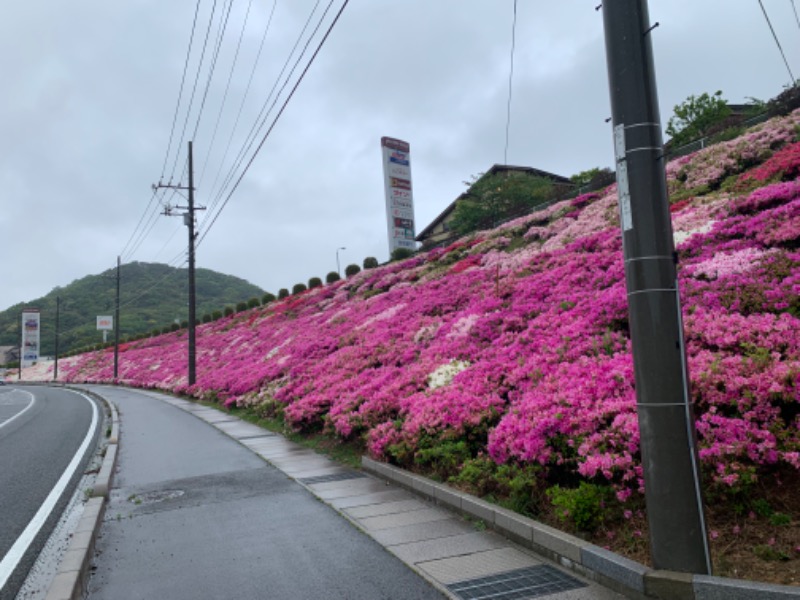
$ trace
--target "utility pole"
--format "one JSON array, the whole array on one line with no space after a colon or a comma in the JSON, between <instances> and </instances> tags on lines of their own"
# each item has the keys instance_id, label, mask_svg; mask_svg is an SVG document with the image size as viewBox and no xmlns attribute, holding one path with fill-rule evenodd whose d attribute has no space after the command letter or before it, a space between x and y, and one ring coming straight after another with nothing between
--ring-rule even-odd
<instances>
[{"instance_id":1,"label":"utility pole","mask_svg":"<svg viewBox=\"0 0 800 600\"><path fill-rule=\"evenodd\" d=\"M116 282L116 300L115 307L114 330L115 339L114 354L114 380L118 380L119 346L120 320L120 290L121 268L121 259L119 255L117 259Z\"/></svg>"},{"instance_id":2,"label":"utility pole","mask_svg":"<svg viewBox=\"0 0 800 600\"><path fill-rule=\"evenodd\" d=\"M654 70L651 35L648 12L647 0L607 0L602 4L613 123L619 200L636 389L647 511L654 568L710 575L711 567L702 499L694 417L690 398L673 235L667 196L663 146Z\"/></svg>"},{"instance_id":3,"label":"utility pole","mask_svg":"<svg viewBox=\"0 0 800 600\"><path fill-rule=\"evenodd\" d=\"M188 186L165 184L160 183L153 185L153 189L165 188L188 191L188 206L166 206L163 215L168 216L173 216L173 210L185 210L189 211L183 214L184 222L188 229L189 240L188 245L189 306L188 327L188 384L193 385L196 381L196 344L195 329L196 313L195 274L195 245L196 241L194 212L198 210L205 210L205 207L194 207L194 186L192 141L188 141Z\"/></svg>"},{"instance_id":4,"label":"utility pole","mask_svg":"<svg viewBox=\"0 0 800 600\"><path fill-rule=\"evenodd\" d=\"M58 381L58 369L59 347L59 327L60 305L60 296L57 296L56 301L56 308L55 331L55 337L54 341L55 343L54 372L54 381Z\"/></svg>"}]
</instances>

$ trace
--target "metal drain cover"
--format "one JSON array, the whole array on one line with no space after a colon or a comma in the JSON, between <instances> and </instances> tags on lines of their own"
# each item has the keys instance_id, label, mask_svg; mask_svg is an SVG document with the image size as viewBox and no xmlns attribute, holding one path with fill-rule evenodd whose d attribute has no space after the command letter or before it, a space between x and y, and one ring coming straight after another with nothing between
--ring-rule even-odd
<instances>
[{"instance_id":1,"label":"metal drain cover","mask_svg":"<svg viewBox=\"0 0 800 600\"><path fill-rule=\"evenodd\" d=\"M146 504L153 504L177 498L183 496L185 492L181 490L165 490L161 491L155 491L132 495L127 499L131 502L137 505Z\"/></svg>"},{"instance_id":2,"label":"metal drain cover","mask_svg":"<svg viewBox=\"0 0 800 600\"><path fill-rule=\"evenodd\" d=\"M312 477L298 478L297 481L309 485L354 479L367 477L362 473L353 471L351 472L346 472Z\"/></svg>"},{"instance_id":3,"label":"metal drain cover","mask_svg":"<svg viewBox=\"0 0 800 600\"><path fill-rule=\"evenodd\" d=\"M537 598L555 593L586 587L586 584L548 565L538 565L490 576L483 577L447 585L448 589L459 598L466 600L521 600Z\"/></svg>"}]
</instances>

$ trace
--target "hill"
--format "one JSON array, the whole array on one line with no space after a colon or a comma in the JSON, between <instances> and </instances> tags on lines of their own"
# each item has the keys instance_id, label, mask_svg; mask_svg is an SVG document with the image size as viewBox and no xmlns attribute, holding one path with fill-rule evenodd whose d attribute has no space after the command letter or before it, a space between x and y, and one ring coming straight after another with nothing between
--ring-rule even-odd
<instances>
[{"instance_id":1,"label":"hill","mask_svg":"<svg viewBox=\"0 0 800 600\"><path fill-rule=\"evenodd\" d=\"M43 297L13 306L0 313L0 346L19 344L20 311L26 306L39 308L42 312L41 331L42 356L54 355L55 338L56 297L60 297L60 354L102 342L102 332L96 331L96 316L101 315L114 315L116 299L116 268L97 275L90 275L75 281L64 287L57 287ZM120 336L134 337L188 318L187 269L180 269L161 264L135 262L122 265L120 271ZM196 269L197 319L206 314L254 297L261 298L264 290L244 280L207 269Z\"/></svg>"},{"instance_id":2,"label":"hill","mask_svg":"<svg viewBox=\"0 0 800 600\"><path fill-rule=\"evenodd\" d=\"M247 410L302 432L327 432L343 442L362 444L370 455L486 496L516 510L589 537L594 542L647 562L647 539L640 449L616 185L597 193L586 194L438 249L201 326L198 335L198 384L186 386L184 331L127 344L120 360L121 381L134 386L159 388ZM677 251L689 368L716 574L797 584L800 579L800 310L800 112L753 127L743 135L668 163L667 176ZM65 361L64 372L69 381L112 381L112 354L98 351Z\"/></svg>"}]
</instances>

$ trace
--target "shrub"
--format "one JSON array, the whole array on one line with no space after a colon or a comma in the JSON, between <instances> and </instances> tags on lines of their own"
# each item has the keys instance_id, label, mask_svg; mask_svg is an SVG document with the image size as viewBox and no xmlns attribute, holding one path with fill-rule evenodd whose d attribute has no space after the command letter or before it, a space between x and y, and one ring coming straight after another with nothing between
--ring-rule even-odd
<instances>
[{"instance_id":1,"label":"shrub","mask_svg":"<svg viewBox=\"0 0 800 600\"><path fill-rule=\"evenodd\" d=\"M236 304L236 312L241 312L247 309L248 305L245 301L241 301Z\"/></svg>"},{"instance_id":2,"label":"shrub","mask_svg":"<svg viewBox=\"0 0 800 600\"><path fill-rule=\"evenodd\" d=\"M213 321L214 320L215 321L220 319L221 317L222 319L223 313L219 310L214 310L211 315Z\"/></svg>"},{"instance_id":3,"label":"shrub","mask_svg":"<svg viewBox=\"0 0 800 600\"><path fill-rule=\"evenodd\" d=\"M293 286L292 291L292 295L300 294L308 289L306 285L302 283L298 283Z\"/></svg>"},{"instance_id":4,"label":"shrub","mask_svg":"<svg viewBox=\"0 0 800 600\"><path fill-rule=\"evenodd\" d=\"M413 251L407 248L395 248L392 252L390 258L391 261L397 261L407 259L413 255Z\"/></svg>"},{"instance_id":5,"label":"shrub","mask_svg":"<svg viewBox=\"0 0 800 600\"><path fill-rule=\"evenodd\" d=\"M256 297L252 297L254 298L249 299L247 303L248 308L253 308L257 307L261 304L258 298Z\"/></svg>"},{"instance_id":6,"label":"shrub","mask_svg":"<svg viewBox=\"0 0 800 600\"><path fill-rule=\"evenodd\" d=\"M188 324L189 324L188 320L182 320L180 324L180 328L184 329L188 328ZM197 324L197 320L194 321L196 321L195 324Z\"/></svg>"},{"instance_id":7,"label":"shrub","mask_svg":"<svg viewBox=\"0 0 800 600\"><path fill-rule=\"evenodd\" d=\"M351 277L357 274L361 271L361 268L356 264L349 264L345 269L345 273L346 277Z\"/></svg>"},{"instance_id":8,"label":"shrub","mask_svg":"<svg viewBox=\"0 0 800 600\"><path fill-rule=\"evenodd\" d=\"M275 300L276 300L276 296L274 294L267 292L262 298L262 305L266 305Z\"/></svg>"},{"instance_id":9,"label":"shrub","mask_svg":"<svg viewBox=\"0 0 800 600\"><path fill-rule=\"evenodd\" d=\"M366 257L363 262L363 266L364 270L371 269L378 267L378 262L376 258L374 257Z\"/></svg>"},{"instance_id":10,"label":"shrub","mask_svg":"<svg viewBox=\"0 0 800 600\"><path fill-rule=\"evenodd\" d=\"M212 318L211 314L207 313L203 315L202 320L203 323L208 323L212 321Z\"/></svg>"},{"instance_id":11,"label":"shrub","mask_svg":"<svg viewBox=\"0 0 800 600\"><path fill-rule=\"evenodd\" d=\"M310 277L308 284L308 288L311 289L317 288L322 286L322 280L318 277L312 277L311 279Z\"/></svg>"},{"instance_id":12,"label":"shrub","mask_svg":"<svg viewBox=\"0 0 800 600\"><path fill-rule=\"evenodd\" d=\"M335 282L340 280L341 278L339 274L337 272L331 271L326 276L326 283L329 284L335 283Z\"/></svg>"},{"instance_id":13,"label":"shrub","mask_svg":"<svg viewBox=\"0 0 800 600\"><path fill-rule=\"evenodd\" d=\"M603 521L607 502L612 496L611 488L581 481L578 488L566 489L556 485L547 490L546 494L550 499L553 506L557 508L556 515L559 520L566 523L571 522L578 530L591 533L597 530Z\"/></svg>"},{"instance_id":14,"label":"shrub","mask_svg":"<svg viewBox=\"0 0 800 600\"><path fill-rule=\"evenodd\" d=\"M224 309L224 316L230 316L234 314L234 308L230 306L226 306Z\"/></svg>"},{"instance_id":15,"label":"shrub","mask_svg":"<svg viewBox=\"0 0 800 600\"><path fill-rule=\"evenodd\" d=\"M171 326L164 326L160 331L161 334L166 334L171 332L172 331Z\"/></svg>"},{"instance_id":16,"label":"shrub","mask_svg":"<svg viewBox=\"0 0 800 600\"><path fill-rule=\"evenodd\" d=\"M289 295L289 290L285 288L281 288L278 293L278 298L281 299L287 298L290 294Z\"/></svg>"}]
</instances>

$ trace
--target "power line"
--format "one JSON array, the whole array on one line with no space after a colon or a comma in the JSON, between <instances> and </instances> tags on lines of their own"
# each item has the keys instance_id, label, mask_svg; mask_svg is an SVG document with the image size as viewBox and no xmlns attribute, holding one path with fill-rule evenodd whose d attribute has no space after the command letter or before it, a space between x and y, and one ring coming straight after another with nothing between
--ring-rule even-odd
<instances>
[{"instance_id":1,"label":"power line","mask_svg":"<svg viewBox=\"0 0 800 600\"><path fill-rule=\"evenodd\" d=\"M236 190L277 123L308 71L318 55L348 4L350 0L345 0L306 65L295 83L259 144L230 190L221 206L216 213L198 241L198 246L212 227ZM293 72L302 57L302 53L292 70ZM332 4L334 0L330 1L323 18ZM288 83L288 77L281 90L282 91ZM306 48L311 39L309 37Z\"/></svg>"},{"instance_id":2,"label":"power line","mask_svg":"<svg viewBox=\"0 0 800 600\"><path fill-rule=\"evenodd\" d=\"M795 0L790 0L796 20L799 29L800 27L800 18L798 15L797 8L796 10Z\"/></svg>"},{"instance_id":3,"label":"power line","mask_svg":"<svg viewBox=\"0 0 800 600\"><path fill-rule=\"evenodd\" d=\"M508 89L507 117L505 143L504 158L504 164L508 164L507 153L508 155L509 137L511 114L512 92L512 87L514 68L515 42L516 36L517 14L517 0L513 0L513 7L512 41L511 47L510 66Z\"/></svg>"},{"instance_id":4,"label":"power line","mask_svg":"<svg viewBox=\"0 0 800 600\"><path fill-rule=\"evenodd\" d=\"M213 183L210 189L215 190L226 159L240 120L246 100L248 96L257 67L259 63L264 44L270 29L272 21L277 4L277 0L274 0L268 21L264 30L256 57L248 81L234 124Z\"/></svg>"},{"instance_id":5,"label":"power line","mask_svg":"<svg viewBox=\"0 0 800 600\"><path fill-rule=\"evenodd\" d=\"M212 190L213 201L209 207L209 212L204 222L211 218L211 213L220 201L236 172L240 167L258 134L266 122L280 95L287 84L305 53L311 41L318 30L333 2L330 2L316 28L309 37L303 50L286 78L282 87L276 94L276 90L286 70L314 16L321 0L317 0L314 6L286 60L257 116L253 125L245 138L244 143L237 154L233 165L224 179L222 184L216 192ZM274 94L276 99L270 104Z\"/></svg>"},{"instance_id":6,"label":"power line","mask_svg":"<svg viewBox=\"0 0 800 600\"><path fill-rule=\"evenodd\" d=\"M796 80L792 72L783 50L763 4L762 0L758 0L760 6L769 27L772 33L774 39L779 50L791 79L791 84L794 85Z\"/></svg>"},{"instance_id":7,"label":"power line","mask_svg":"<svg viewBox=\"0 0 800 600\"><path fill-rule=\"evenodd\" d=\"M219 126L228 95L231 83L236 67L250 12L253 0L249 0L245 15L243 21L234 56L220 107L215 124L212 136L207 150L206 157L200 172L198 187L201 185L205 172L216 138Z\"/></svg>"},{"instance_id":8,"label":"power line","mask_svg":"<svg viewBox=\"0 0 800 600\"><path fill-rule=\"evenodd\" d=\"M170 152L181 101L185 82L186 75L190 58L200 5L200 0L197 0L190 38L187 51L179 92L174 115L168 144L162 168L162 172L161 179L164 177Z\"/></svg>"}]
</instances>

